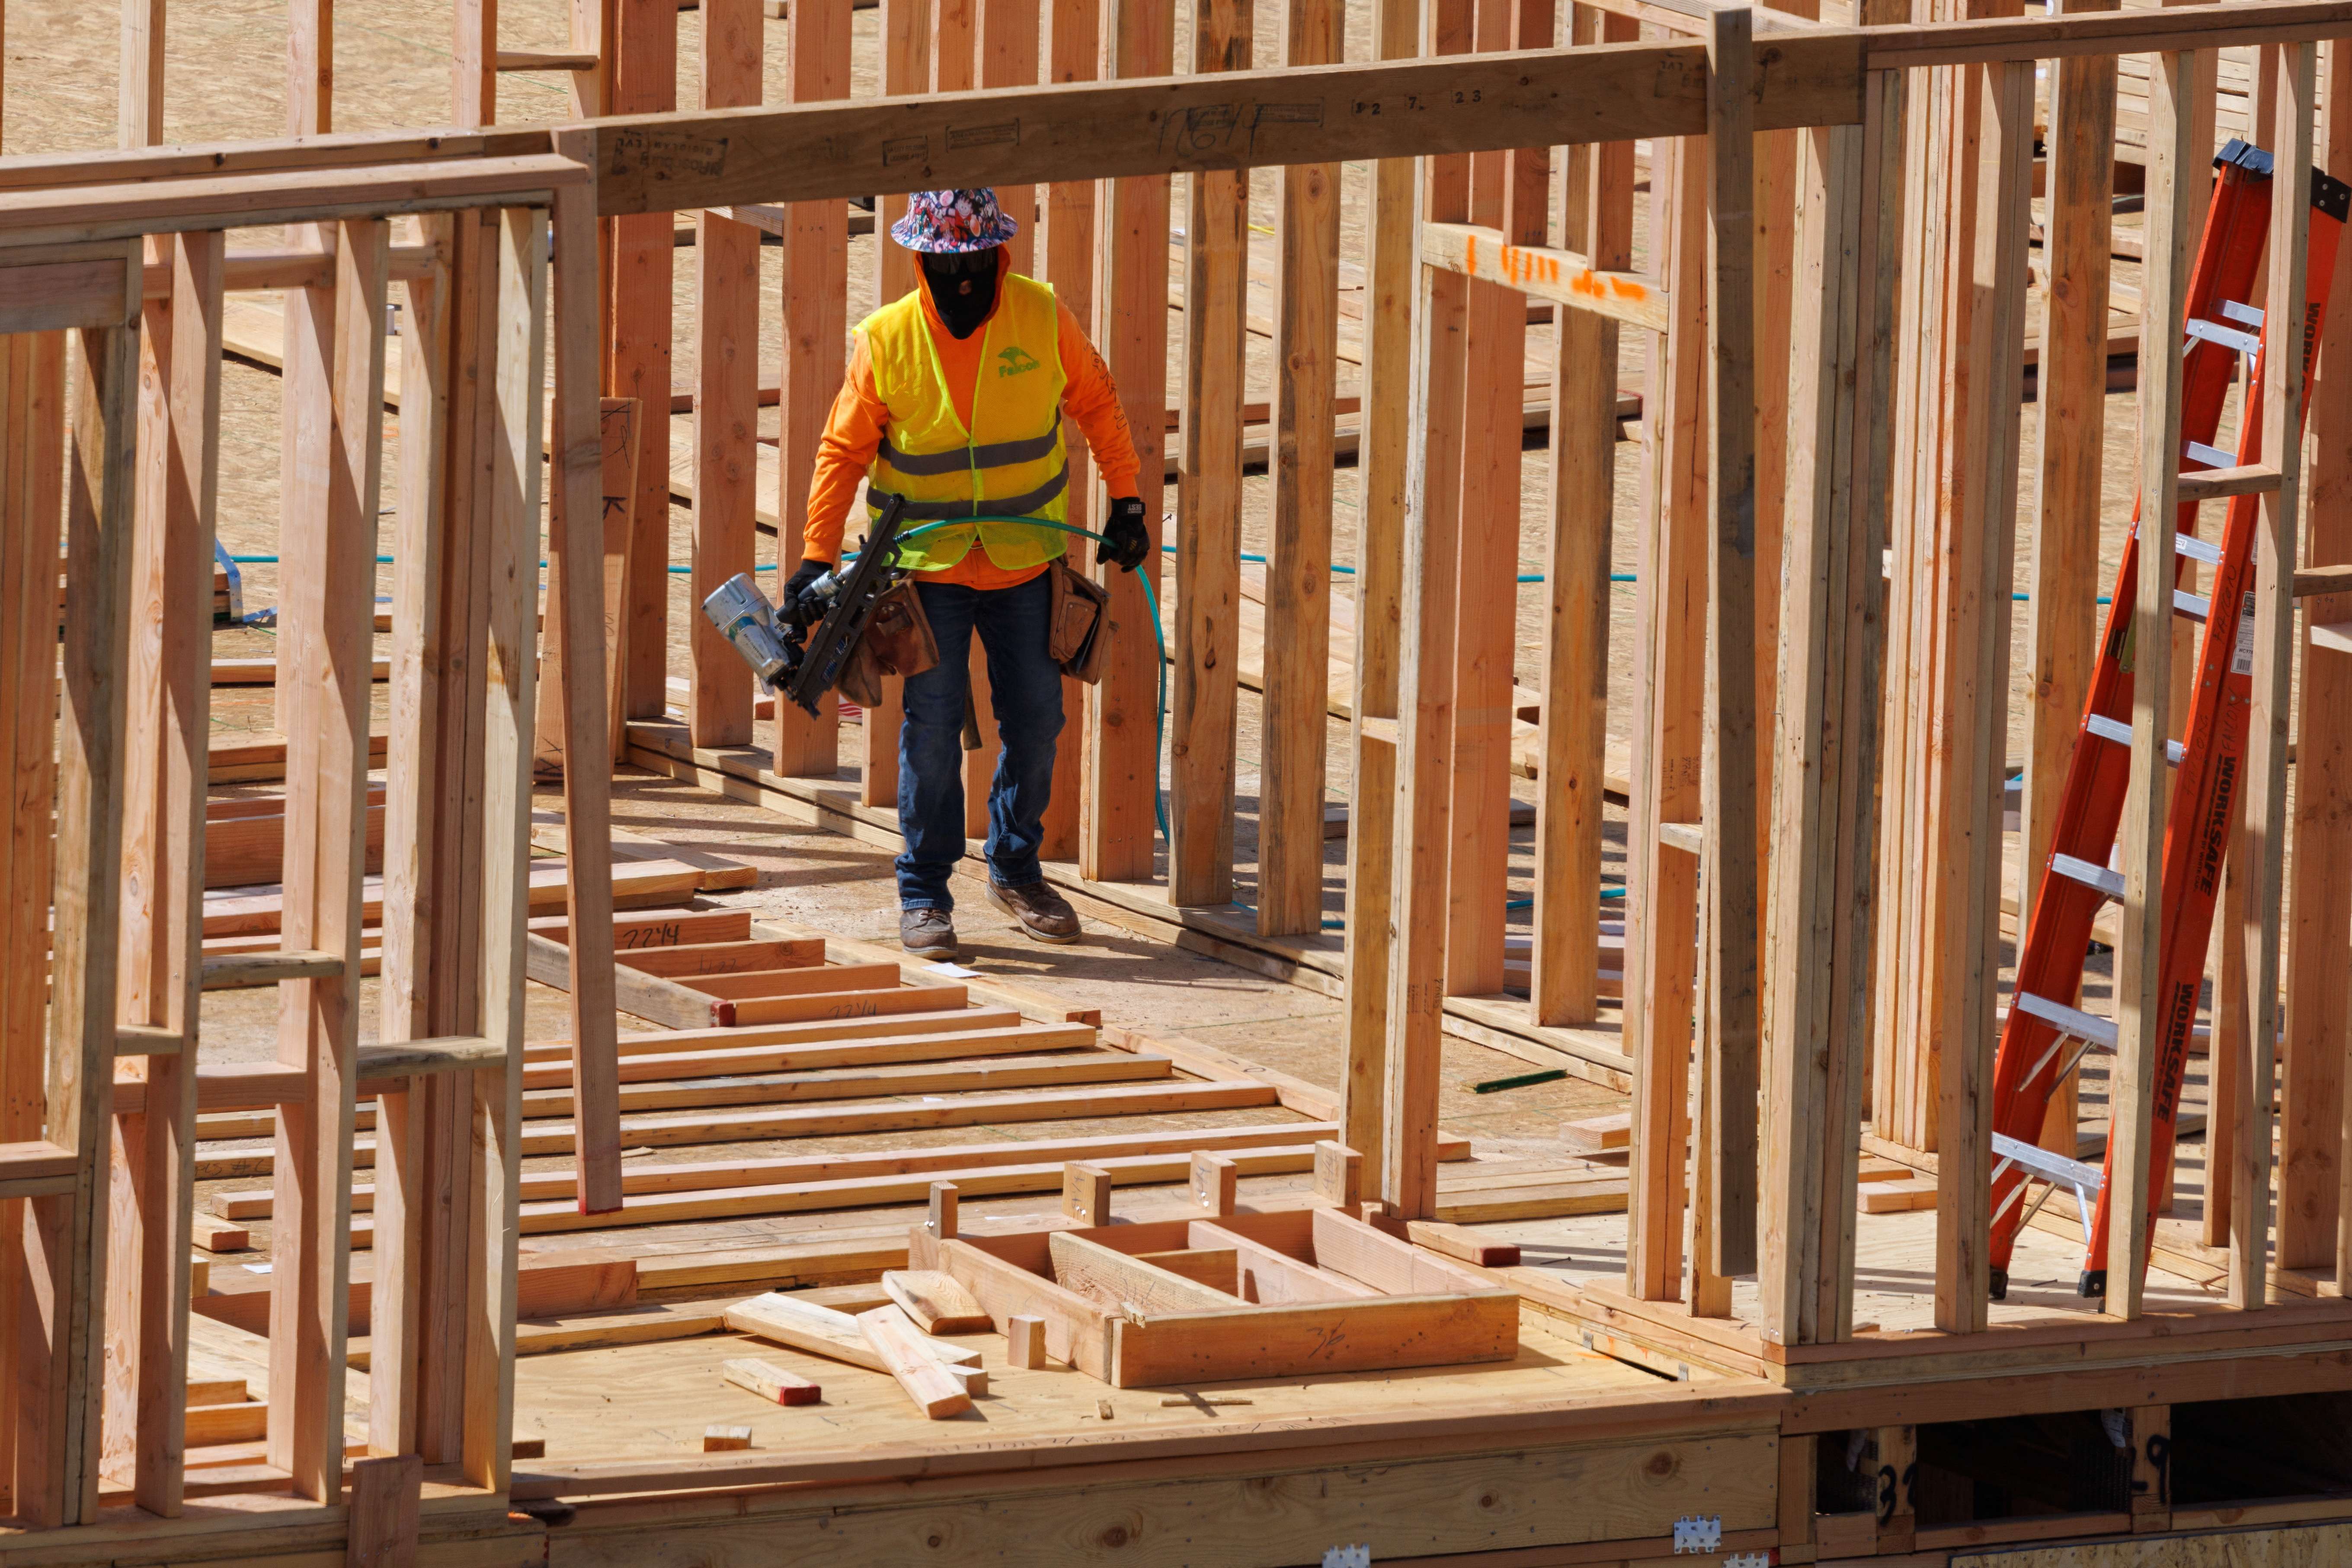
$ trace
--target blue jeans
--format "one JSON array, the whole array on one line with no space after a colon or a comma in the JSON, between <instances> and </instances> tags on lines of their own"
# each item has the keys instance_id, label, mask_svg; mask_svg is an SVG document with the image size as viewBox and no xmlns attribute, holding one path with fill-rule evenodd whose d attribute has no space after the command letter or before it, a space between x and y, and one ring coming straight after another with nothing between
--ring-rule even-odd
<instances>
[{"instance_id":1,"label":"blue jeans","mask_svg":"<svg viewBox=\"0 0 2352 1568\"><path fill-rule=\"evenodd\" d=\"M1064 723L1061 669L1047 654L1052 574L1046 572L1015 587L988 591L916 579L916 589L938 646L939 664L904 682L904 720L900 737L898 810L907 847L895 863L902 909L951 910L950 875L965 849L962 734L969 691L969 648L975 627L982 645L1002 750L990 792L986 856L992 876L1003 886L1024 886L1041 881L1042 819L1050 796L1057 739Z\"/></svg>"}]
</instances>

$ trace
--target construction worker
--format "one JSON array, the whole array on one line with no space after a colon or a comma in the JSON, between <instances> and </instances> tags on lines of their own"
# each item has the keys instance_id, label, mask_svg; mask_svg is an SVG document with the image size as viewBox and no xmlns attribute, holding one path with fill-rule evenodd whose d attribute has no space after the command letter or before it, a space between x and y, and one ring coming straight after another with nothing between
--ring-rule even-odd
<instances>
[{"instance_id":1,"label":"construction worker","mask_svg":"<svg viewBox=\"0 0 2352 1568\"><path fill-rule=\"evenodd\" d=\"M988 188L915 193L890 237L919 256L920 286L863 321L815 463L803 534L803 560L786 585L787 605L840 558L845 515L864 478L870 517L894 494L905 497L902 530L956 516L1066 520L1067 473L1062 430L1066 413L1080 427L1112 500L1097 558L1132 572L1152 548L1137 485L1139 462L1114 383L1074 316L1047 285L1011 272L1003 245L1017 230ZM982 521L922 532L900 550L938 647L937 665L905 680L898 803L906 848L896 859L902 945L909 953L950 959L958 955L950 875L965 848L961 738L970 698L969 647L978 630L1003 750L990 790L987 897L1038 942L1068 944L1081 934L1074 910L1043 880L1039 854L1063 714L1062 669L1048 653L1049 569L1074 536L1023 522Z\"/></svg>"}]
</instances>

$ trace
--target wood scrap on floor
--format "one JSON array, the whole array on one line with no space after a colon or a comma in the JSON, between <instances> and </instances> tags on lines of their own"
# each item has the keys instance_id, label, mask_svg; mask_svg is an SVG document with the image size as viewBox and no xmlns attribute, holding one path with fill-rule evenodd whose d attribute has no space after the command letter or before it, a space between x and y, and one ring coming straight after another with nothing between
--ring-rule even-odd
<instances>
[{"instance_id":1,"label":"wood scrap on floor","mask_svg":"<svg viewBox=\"0 0 2352 1568\"><path fill-rule=\"evenodd\" d=\"M961 1382L948 1375L931 1352L931 1342L924 1339L906 1313L895 1304L858 1314L855 1321L865 1341L915 1405L928 1418L939 1421L972 1409L972 1397Z\"/></svg>"},{"instance_id":2,"label":"wood scrap on floor","mask_svg":"<svg viewBox=\"0 0 2352 1568\"><path fill-rule=\"evenodd\" d=\"M726 1382L772 1402L787 1406L817 1404L822 1399L822 1386L771 1362L754 1358L733 1358L725 1363L721 1372Z\"/></svg>"},{"instance_id":3,"label":"wood scrap on floor","mask_svg":"<svg viewBox=\"0 0 2352 1568\"><path fill-rule=\"evenodd\" d=\"M928 1335L948 1335L994 1331L994 1322L953 1276L936 1270L896 1270L884 1273L881 1283L886 1295Z\"/></svg>"}]
</instances>

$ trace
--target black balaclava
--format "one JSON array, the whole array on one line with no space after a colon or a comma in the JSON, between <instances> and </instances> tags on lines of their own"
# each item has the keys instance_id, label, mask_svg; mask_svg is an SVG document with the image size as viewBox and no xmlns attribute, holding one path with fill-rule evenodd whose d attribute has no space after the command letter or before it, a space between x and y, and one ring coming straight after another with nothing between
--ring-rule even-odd
<instances>
[{"instance_id":1,"label":"black balaclava","mask_svg":"<svg viewBox=\"0 0 2352 1568\"><path fill-rule=\"evenodd\" d=\"M1000 249L992 247L985 251L953 253L923 253L919 260L939 317L957 340L966 339L981 327L994 304L998 288Z\"/></svg>"}]
</instances>

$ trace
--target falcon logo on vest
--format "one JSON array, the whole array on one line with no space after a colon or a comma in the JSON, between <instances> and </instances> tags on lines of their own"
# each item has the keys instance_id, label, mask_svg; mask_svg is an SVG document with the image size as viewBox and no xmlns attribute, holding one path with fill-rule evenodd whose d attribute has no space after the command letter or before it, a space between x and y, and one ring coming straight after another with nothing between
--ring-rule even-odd
<instances>
[{"instance_id":1,"label":"falcon logo on vest","mask_svg":"<svg viewBox=\"0 0 2352 1568\"><path fill-rule=\"evenodd\" d=\"M1006 348L994 357L1002 362L998 371L1000 378L1013 377L1043 368L1040 361L1016 344Z\"/></svg>"}]
</instances>

